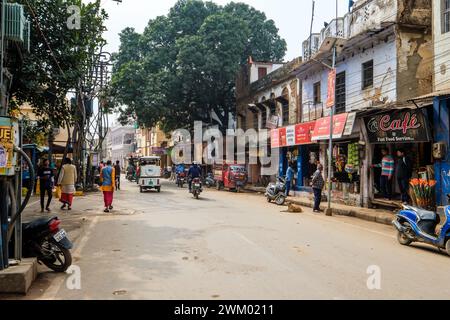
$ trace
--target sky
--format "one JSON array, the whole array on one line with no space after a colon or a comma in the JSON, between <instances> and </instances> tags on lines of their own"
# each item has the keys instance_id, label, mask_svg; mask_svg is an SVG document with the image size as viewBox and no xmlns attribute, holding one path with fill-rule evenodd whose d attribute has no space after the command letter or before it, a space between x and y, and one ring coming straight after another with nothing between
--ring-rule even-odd
<instances>
[{"instance_id":1,"label":"sky","mask_svg":"<svg viewBox=\"0 0 450 320\"><path fill-rule=\"evenodd\" d=\"M301 56L301 43L309 37L312 8L312 0L242 0L234 2L244 2L265 13L268 18L274 20L279 30L280 35L287 41L288 49L285 61L289 61L297 57ZM118 34L126 27L133 27L139 32L143 31L149 20L161 15L166 15L171 7L176 3L176 0L123 0L120 4L111 0L102 0L102 5L109 14L109 19L106 24L108 30L105 36L108 42L106 50L110 52L115 52L119 49L120 42ZM335 1L329 0L316 0L315 11L315 21L313 32L319 32L323 27L324 22L329 22L336 16ZM348 0L338 0L339 14L342 17L348 10ZM232 1L224 0L212 0L218 4L224 5Z\"/></svg>"}]
</instances>

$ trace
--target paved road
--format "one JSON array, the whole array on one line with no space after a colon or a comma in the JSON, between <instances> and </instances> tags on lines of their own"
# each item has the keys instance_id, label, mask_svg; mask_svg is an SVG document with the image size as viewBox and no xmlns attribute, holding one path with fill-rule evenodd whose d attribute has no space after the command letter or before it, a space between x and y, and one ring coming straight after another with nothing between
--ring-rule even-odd
<instances>
[{"instance_id":1,"label":"paved road","mask_svg":"<svg viewBox=\"0 0 450 320\"><path fill-rule=\"evenodd\" d=\"M201 200L195 200L186 192L166 182L160 194L152 192L141 194L135 184L123 183L124 190L117 192L114 215L102 214L99 194L77 199L80 212L72 214L82 221L74 252L75 263L81 270L81 290L67 290L67 276L44 273L33 287L27 299L367 299L450 298L450 257L424 246L408 248L397 245L393 228L346 217L326 217L307 211L298 215L284 212L286 208L267 204L259 194L239 194L209 190L203 194ZM369 290L367 286L367 269L371 266L378 266L381 272L381 290Z\"/></svg>"}]
</instances>

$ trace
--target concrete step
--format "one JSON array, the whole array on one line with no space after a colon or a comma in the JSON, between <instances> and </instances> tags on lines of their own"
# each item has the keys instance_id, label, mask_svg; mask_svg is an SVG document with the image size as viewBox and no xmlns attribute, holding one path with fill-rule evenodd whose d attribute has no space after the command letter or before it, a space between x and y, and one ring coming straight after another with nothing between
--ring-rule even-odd
<instances>
[{"instance_id":1,"label":"concrete step","mask_svg":"<svg viewBox=\"0 0 450 320\"><path fill-rule=\"evenodd\" d=\"M34 281L36 280L37 276L37 268L38 264L36 259L32 258L33 259L23 259L18 266L12 266L7 269L0 272L0 293L9 294L26 294Z\"/></svg>"}]
</instances>

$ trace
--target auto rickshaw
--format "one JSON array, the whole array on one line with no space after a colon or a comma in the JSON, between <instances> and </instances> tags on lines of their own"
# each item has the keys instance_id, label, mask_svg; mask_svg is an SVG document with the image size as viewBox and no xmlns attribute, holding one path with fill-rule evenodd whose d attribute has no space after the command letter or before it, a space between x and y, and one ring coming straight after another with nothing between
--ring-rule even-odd
<instances>
[{"instance_id":1,"label":"auto rickshaw","mask_svg":"<svg viewBox=\"0 0 450 320\"><path fill-rule=\"evenodd\" d=\"M245 165L237 164L217 164L214 168L214 177L217 182L217 190L227 189L231 191L240 192L244 189L248 181L248 176L247 171Z\"/></svg>"},{"instance_id":2,"label":"auto rickshaw","mask_svg":"<svg viewBox=\"0 0 450 320\"><path fill-rule=\"evenodd\" d=\"M141 193L149 189L154 189L158 192L162 191L161 190L161 181L162 177L161 166L161 158L157 156L152 156L148 157L143 157L139 158L139 179L140 191Z\"/></svg>"}]
</instances>

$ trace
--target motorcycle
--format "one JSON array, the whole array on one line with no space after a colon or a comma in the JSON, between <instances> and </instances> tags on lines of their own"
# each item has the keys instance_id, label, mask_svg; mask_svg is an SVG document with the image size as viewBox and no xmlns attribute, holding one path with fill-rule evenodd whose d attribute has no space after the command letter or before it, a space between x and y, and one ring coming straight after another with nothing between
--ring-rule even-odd
<instances>
[{"instance_id":1,"label":"motorcycle","mask_svg":"<svg viewBox=\"0 0 450 320\"><path fill-rule=\"evenodd\" d=\"M270 183L267 188L266 191L265 195L269 203L273 201L275 201L276 204L280 206L285 204L286 198L286 183L284 179L279 177L277 183Z\"/></svg>"},{"instance_id":2,"label":"motorcycle","mask_svg":"<svg viewBox=\"0 0 450 320\"><path fill-rule=\"evenodd\" d=\"M215 187L217 183L215 179L213 174L211 173L209 173L205 179L205 184L207 188L211 188Z\"/></svg>"},{"instance_id":3,"label":"motorcycle","mask_svg":"<svg viewBox=\"0 0 450 320\"><path fill-rule=\"evenodd\" d=\"M199 197L202 191L203 191L202 186L202 184L200 178L194 178L192 182L192 193L194 197L194 198L199 199Z\"/></svg>"},{"instance_id":4,"label":"motorcycle","mask_svg":"<svg viewBox=\"0 0 450 320\"><path fill-rule=\"evenodd\" d=\"M179 188L183 188L183 187L186 182L186 173L184 172L182 172L177 174L177 179L176 183Z\"/></svg>"},{"instance_id":5,"label":"motorcycle","mask_svg":"<svg viewBox=\"0 0 450 320\"><path fill-rule=\"evenodd\" d=\"M437 213L406 205L404 205L402 210L398 213L396 220L393 221L393 224L398 231L397 238L401 245L408 246L415 242L424 243L437 247L440 251L444 249L449 256L450 254L450 206L445 207L445 212L446 220L439 230L435 230L440 223L440 217Z\"/></svg>"},{"instance_id":6,"label":"motorcycle","mask_svg":"<svg viewBox=\"0 0 450 320\"><path fill-rule=\"evenodd\" d=\"M130 182L135 182L137 179L135 174L133 173L127 173L126 179Z\"/></svg>"},{"instance_id":7,"label":"motorcycle","mask_svg":"<svg viewBox=\"0 0 450 320\"><path fill-rule=\"evenodd\" d=\"M72 257L70 251L73 247L73 245L69 239L65 230L60 228L61 221L56 217L51 218L40 218L28 223L23 223L23 256L26 258L37 258L39 262L56 272L63 273L72 265Z\"/></svg>"}]
</instances>

